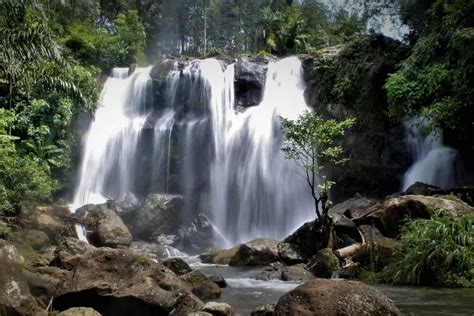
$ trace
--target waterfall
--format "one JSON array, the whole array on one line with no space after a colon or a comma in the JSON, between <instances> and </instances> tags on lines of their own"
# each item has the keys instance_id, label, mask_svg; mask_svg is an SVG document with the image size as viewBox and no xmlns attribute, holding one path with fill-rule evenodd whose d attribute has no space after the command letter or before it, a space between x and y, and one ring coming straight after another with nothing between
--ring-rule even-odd
<instances>
[{"instance_id":1,"label":"waterfall","mask_svg":"<svg viewBox=\"0 0 474 316\"><path fill-rule=\"evenodd\" d=\"M212 85L213 89L222 90L211 100L215 154L211 169L211 206L212 218L219 229L233 242L240 242L262 236L274 238L281 238L313 215L311 200L307 185L299 175L296 164L284 159L281 151L282 137L279 126L279 115L288 118L295 118L307 108L304 98L305 86L302 77L301 63L295 56L275 62L270 62L268 66L264 96L260 105L252 107L241 113L234 110L233 100L227 96L232 94L233 84L224 80L224 85ZM224 107L217 104L224 101Z\"/></svg>"},{"instance_id":2,"label":"waterfall","mask_svg":"<svg viewBox=\"0 0 474 316\"><path fill-rule=\"evenodd\" d=\"M107 79L100 97L94 120L85 138L83 159L80 171L79 181L71 208L75 209L85 204L92 203L96 204L105 202L106 198L119 199L127 193L133 191L133 176L136 160L137 146L141 131L147 115L143 114L150 84L149 74L152 67L147 68L139 68L132 74L128 76L129 68L117 68L112 71L112 75Z\"/></svg>"},{"instance_id":3,"label":"waterfall","mask_svg":"<svg viewBox=\"0 0 474 316\"><path fill-rule=\"evenodd\" d=\"M414 162L405 173L403 181L402 190L404 191L411 185L418 181L443 188L451 188L462 183L462 164L457 150L443 145L443 141L442 136L433 132L427 135L423 134L423 130L426 126L427 122L419 118L412 118L404 122L406 133L406 141L408 149Z\"/></svg>"},{"instance_id":4,"label":"waterfall","mask_svg":"<svg viewBox=\"0 0 474 316\"><path fill-rule=\"evenodd\" d=\"M128 69L115 69L105 84L95 118L86 137L80 177L73 204L76 208L87 203L101 203L110 198L119 200L130 193L142 198L151 193L178 194L184 197L184 211L180 222L184 228L201 212L210 219L216 239L221 247L259 237L282 238L298 227L302 222L314 218L313 204L309 190L295 163L285 159L281 151L283 136L280 130L279 116L293 119L307 109L304 97L305 84L303 80L301 63L296 56L268 63L263 99L260 105L237 111L234 104L234 65L214 59L195 60L187 62L175 62L165 80L162 103L150 102L151 87L150 68L140 68L128 77Z\"/></svg>"}]
</instances>

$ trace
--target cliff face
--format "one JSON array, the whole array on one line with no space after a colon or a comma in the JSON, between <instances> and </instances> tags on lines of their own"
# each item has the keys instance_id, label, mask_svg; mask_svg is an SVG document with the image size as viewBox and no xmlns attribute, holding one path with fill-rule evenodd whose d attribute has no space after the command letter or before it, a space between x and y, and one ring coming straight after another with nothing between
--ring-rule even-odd
<instances>
[{"instance_id":1,"label":"cliff face","mask_svg":"<svg viewBox=\"0 0 474 316\"><path fill-rule=\"evenodd\" d=\"M340 201L359 193L371 196L382 196L398 191L403 174L410 162L404 143L404 131L402 125L390 121L387 115L387 106L386 93L383 87L389 73L393 72L396 65L407 51L403 44L382 36L368 36L344 48L340 47L326 48L316 55L302 57L307 85L306 96L308 104L316 111L327 118L343 119L350 117L356 118L356 125L341 141L350 160L344 167L332 168L328 172L337 184L331 192L333 201Z\"/></svg>"}]
</instances>

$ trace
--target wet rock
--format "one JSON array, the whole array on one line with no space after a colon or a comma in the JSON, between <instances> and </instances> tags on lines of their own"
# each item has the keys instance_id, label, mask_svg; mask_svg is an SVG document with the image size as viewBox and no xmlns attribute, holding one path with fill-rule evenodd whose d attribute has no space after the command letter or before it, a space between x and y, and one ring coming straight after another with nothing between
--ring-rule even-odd
<instances>
[{"instance_id":1,"label":"wet rock","mask_svg":"<svg viewBox=\"0 0 474 316\"><path fill-rule=\"evenodd\" d=\"M304 264L299 264L291 266L285 266L279 263L275 263L267 267L262 271L257 274L255 278L258 280L262 280L266 281L271 280L294 281L307 281L313 278L312 274L305 268Z\"/></svg>"},{"instance_id":2,"label":"wet rock","mask_svg":"<svg viewBox=\"0 0 474 316\"><path fill-rule=\"evenodd\" d=\"M306 260L300 255L295 246L289 243L284 242L280 242L278 245L278 254L280 258L281 261L289 265L291 265L305 262Z\"/></svg>"},{"instance_id":3,"label":"wet rock","mask_svg":"<svg viewBox=\"0 0 474 316\"><path fill-rule=\"evenodd\" d=\"M337 257L333 254L332 249L326 248L321 250L314 256L309 264L309 269L314 276L322 278L331 278L333 273L339 266L339 261Z\"/></svg>"},{"instance_id":4,"label":"wet rock","mask_svg":"<svg viewBox=\"0 0 474 316\"><path fill-rule=\"evenodd\" d=\"M214 235L213 228L212 224L206 216L200 213L191 223L189 227L185 231L183 242L184 251L190 254L197 254L206 249L212 248L214 245Z\"/></svg>"},{"instance_id":5,"label":"wet rock","mask_svg":"<svg viewBox=\"0 0 474 316\"><path fill-rule=\"evenodd\" d=\"M457 217L474 212L474 208L463 202L442 197L437 197L417 195L405 195L407 196L395 197L387 200L379 207L374 207L370 213L360 220L360 224L369 224L374 223L385 237L395 238L399 235L402 222L405 218L423 218L428 219L438 210L442 210L451 216Z\"/></svg>"},{"instance_id":6,"label":"wet rock","mask_svg":"<svg viewBox=\"0 0 474 316\"><path fill-rule=\"evenodd\" d=\"M0 240L0 310L7 315L31 315L37 309L37 304L32 296L26 279L23 273L21 265L24 261L13 245L4 241Z\"/></svg>"},{"instance_id":7,"label":"wet rock","mask_svg":"<svg viewBox=\"0 0 474 316\"><path fill-rule=\"evenodd\" d=\"M196 270L194 270L179 277L190 286L193 293L202 300L207 301L214 299L220 298L221 294L221 290L219 286L215 283L211 281L208 277L201 272Z\"/></svg>"},{"instance_id":8,"label":"wet rock","mask_svg":"<svg viewBox=\"0 0 474 316\"><path fill-rule=\"evenodd\" d=\"M101 316L101 314L91 308L79 307L74 307L76 308L71 308L65 311L59 313L58 316Z\"/></svg>"},{"instance_id":9,"label":"wet rock","mask_svg":"<svg viewBox=\"0 0 474 316\"><path fill-rule=\"evenodd\" d=\"M188 288L182 280L160 263L139 255L129 250L105 248L96 248L82 256L77 256L68 270L75 273L60 286L57 292L54 308L58 310L65 310L71 307L83 306L92 308L105 315L128 314L132 315L143 313L168 314L175 310L177 315L185 315L190 312L200 310L203 304Z\"/></svg>"},{"instance_id":10,"label":"wet rock","mask_svg":"<svg viewBox=\"0 0 474 316\"><path fill-rule=\"evenodd\" d=\"M204 305L204 306L202 310L216 316L230 316L234 314L232 307L229 304L225 303L209 302Z\"/></svg>"},{"instance_id":11,"label":"wet rock","mask_svg":"<svg viewBox=\"0 0 474 316\"><path fill-rule=\"evenodd\" d=\"M74 217L79 219L81 224L90 232L87 237L90 242L95 245L115 248L122 246L128 246L132 241L132 235L118 214L113 209L106 208L102 205L86 205L77 210Z\"/></svg>"},{"instance_id":12,"label":"wet rock","mask_svg":"<svg viewBox=\"0 0 474 316\"><path fill-rule=\"evenodd\" d=\"M230 260L229 265L234 266L262 266L267 265L278 260L278 241L270 239L256 239L246 243L240 245L237 251Z\"/></svg>"},{"instance_id":13,"label":"wet rock","mask_svg":"<svg viewBox=\"0 0 474 316\"><path fill-rule=\"evenodd\" d=\"M313 279L281 297L276 306L274 315L370 315L402 315L391 300L383 294L376 290L360 282L355 281L341 280Z\"/></svg>"},{"instance_id":14,"label":"wet rock","mask_svg":"<svg viewBox=\"0 0 474 316\"><path fill-rule=\"evenodd\" d=\"M264 88L266 80L267 65L270 59L266 58L253 58L243 57L238 59L235 65L235 81L234 81L236 101L236 106L243 107L245 108L258 105L262 101Z\"/></svg>"},{"instance_id":15,"label":"wet rock","mask_svg":"<svg viewBox=\"0 0 474 316\"><path fill-rule=\"evenodd\" d=\"M137 213L133 223L129 223L133 236L137 239L147 241L157 241L157 237L161 235L174 235L179 228L184 202L182 196L167 195L159 194L152 194L148 196L143 205Z\"/></svg>"},{"instance_id":16,"label":"wet rock","mask_svg":"<svg viewBox=\"0 0 474 316\"><path fill-rule=\"evenodd\" d=\"M437 194L442 194L447 192L439 187L434 186L420 182L416 182L410 186L401 194L406 195L422 195L429 196Z\"/></svg>"},{"instance_id":17,"label":"wet rock","mask_svg":"<svg viewBox=\"0 0 474 316\"><path fill-rule=\"evenodd\" d=\"M276 304L267 304L256 307L253 311L252 310L251 316L273 316L274 314Z\"/></svg>"},{"instance_id":18,"label":"wet rock","mask_svg":"<svg viewBox=\"0 0 474 316\"><path fill-rule=\"evenodd\" d=\"M221 288L225 288L227 287L227 283L225 279L221 276L210 276L209 279L210 281L215 283Z\"/></svg>"},{"instance_id":19,"label":"wet rock","mask_svg":"<svg viewBox=\"0 0 474 316\"><path fill-rule=\"evenodd\" d=\"M186 274L193 271L191 268L183 259L179 258L172 258L165 260L161 263L165 266L179 276Z\"/></svg>"},{"instance_id":20,"label":"wet rock","mask_svg":"<svg viewBox=\"0 0 474 316\"><path fill-rule=\"evenodd\" d=\"M213 250L203 253L199 256L200 260L204 263L217 264L229 264L231 258L235 256L240 247L240 245L238 245L234 247L226 250Z\"/></svg>"}]
</instances>

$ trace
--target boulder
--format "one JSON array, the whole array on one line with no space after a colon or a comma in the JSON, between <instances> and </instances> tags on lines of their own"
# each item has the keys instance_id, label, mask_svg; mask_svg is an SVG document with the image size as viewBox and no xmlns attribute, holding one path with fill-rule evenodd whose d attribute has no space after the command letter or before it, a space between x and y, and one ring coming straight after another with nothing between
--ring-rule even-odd
<instances>
[{"instance_id":1,"label":"boulder","mask_svg":"<svg viewBox=\"0 0 474 316\"><path fill-rule=\"evenodd\" d=\"M190 312L200 310L203 304L188 288L182 280L160 263L139 255L129 250L105 248L97 248L75 258L68 270L72 272L69 278L59 287L53 307L60 311L73 307L91 307L105 315L144 314L148 313L163 314L170 314L173 310L176 315L186 315Z\"/></svg>"},{"instance_id":2,"label":"boulder","mask_svg":"<svg viewBox=\"0 0 474 316\"><path fill-rule=\"evenodd\" d=\"M34 268L24 271L24 274L27 280L31 293L42 307L46 308L50 302L51 298L55 296L57 291L61 286L70 276L71 272L67 270L56 267L40 267Z\"/></svg>"},{"instance_id":3,"label":"boulder","mask_svg":"<svg viewBox=\"0 0 474 316\"><path fill-rule=\"evenodd\" d=\"M206 216L200 213L191 223L189 227L185 231L183 241L183 250L188 253L192 255L197 254L206 249L212 248L214 245L214 232L212 224Z\"/></svg>"},{"instance_id":4,"label":"boulder","mask_svg":"<svg viewBox=\"0 0 474 316\"><path fill-rule=\"evenodd\" d=\"M31 293L26 279L22 270L22 265L24 260L13 245L0 239L0 311L6 315L31 315L36 310L37 305Z\"/></svg>"},{"instance_id":5,"label":"boulder","mask_svg":"<svg viewBox=\"0 0 474 316\"><path fill-rule=\"evenodd\" d=\"M202 300L207 301L214 299L220 298L221 294L221 290L219 286L215 283L211 281L208 277L201 272L196 270L194 270L179 277L189 285L193 293Z\"/></svg>"},{"instance_id":6,"label":"boulder","mask_svg":"<svg viewBox=\"0 0 474 316\"><path fill-rule=\"evenodd\" d=\"M175 256L181 255L181 253L176 249L170 246L152 243L140 241L135 241L130 244L129 249L130 250L139 254L147 256L155 260L160 260L168 258Z\"/></svg>"},{"instance_id":7,"label":"boulder","mask_svg":"<svg viewBox=\"0 0 474 316\"><path fill-rule=\"evenodd\" d=\"M295 245L285 242L279 242L277 248L278 246L278 254L280 258L281 261L289 265L291 265L306 262L305 258L303 258L297 250Z\"/></svg>"},{"instance_id":8,"label":"boulder","mask_svg":"<svg viewBox=\"0 0 474 316\"><path fill-rule=\"evenodd\" d=\"M274 315L322 315L326 316L337 315L402 315L391 300L383 294L376 290L360 282L354 281L340 280L314 279L291 291L280 298L276 306Z\"/></svg>"},{"instance_id":9,"label":"boulder","mask_svg":"<svg viewBox=\"0 0 474 316\"><path fill-rule=\"evenodd\" d=\"M326 247L320 244L321 237L320 233L317 229L313 220L309 222L305 223L301 226L293 233L289 236L285 238L283 242L291 245L291 249L298 254L298 256L306 260L308 260L317 253L320 249Z\"/></svg>"},{"instance_id":10,"label":"boulder","mask_svg":"<svg viewBox=\"0 0 474 316\"><path fill-rule=\"evenodd\" d=\"M429 196L437 194L446 194L446 191L439 187L434 186L420 182L416 182L410 186L401 194L406 195L422 195Z\"/></svg>"},{"instance_id":11,"label":"boulder","mask_svg":"<svg viewBox=\"0 0 474 316\"><path fill-rule=\"evenodd\" d=\"M95 310L91 308L79 307L74 307L76 308L71 308L62 312L59 313L58 316L100 316L102 315Z\"/></svg>"},{"instance_id":12,"label":"boulder","mask_svg":"<svg viewBox=\"0 0 474 316\"><path fill-rule=\"evenodd\" d=\"M267 304L256 307L253 311L252 310L251 316L273 316L274 314L276 304Z\"/></svg>"},{"instance_id":13,"label":"boulder","mask_svg":"<svg viewBox=\"0 0 474 316\"><path fill-rule=\"evenodd\" d=\"M115 248L122 246L129 246L132 241L132 235L120 217L114 210L107 208L103 205L85 205L76 211L74 217L79 219L80 223L90 232L87 237L90 242L95 245Z\"/></svg>"},{"instance_id":14,"label":"boulder","mask_svg":"<svg viewBox=\"0 0 474 316\"><path fill-rule=\"evenodd\" d=\"M73 236L75 235L74 231L72 228L71 222L69 218L70 212L67 206L58 205L54 205L49 207L44 206L26 207L22 207L20 215L20 221L23 223L26 230L33 230L45 232L51 240L56 241L64 237Z\"/></svg>"},{"instance_id":15,"label":"boulder","mask_svg":"<svg viewBox=\"0 0 474 316\"><path fill-rule=\"evenodd\" d=\"M33 229L29 230L24 230L12 233L9 235L9 239L13 241L25 244L31 246L33 250L39 251L43 250L49 247L51 243L49 236L43 231Z\"/></svg>"},{"instance_id":16,"label":"boulder","mask_svg":"<svg viewBox=\"0 0 474 316\"><path fill-rule=\"evenodd\" d=\"M172 258L165 260L161 263L165 266L172 271L177 275L180 276L193 271L191 268L183 259L179 258Z\"/></svg>"},{"instance_id":17,"label":"boulder","mask_svg":"<svg viewBox=\"0 0 474 316\"><path fill-rule=\"evenodd\" d=\"M54 254L54 258L52 262L52 265L68 269L74 266L76 257L84 255L91 251L94 251L95 247L87 243L76 238L67 237L63 239L55 250Z\"/></svg>"},{"instance_id":18,"label":"boulder","mask_svg":"<svg viewBox=\"0 0 474 316\"><path fill-rule=\"evenodd\" d=\"M215 283L216 284L221 288L225 288L227 287L227 283L225 279L221 276L210 276L209 279L210 281Z\"/></svg>"},{"instance_id":19,"label":"boulder","mask_svg":"<svg viewBox=\"0 0 474 316\"><path fill-rule=\"evenodd\" d=\"M229 265L234 266L264 266L276 261L278 261L278 241L270 239L260 238L262 239L256 239L246 243L240 245L237 251L230 260Z\"/></svg>"},{"instance_id":20,"label":"boulder","mask_svg":"<svg viewBox=\"0 0 474 316\"><path fill-rule=\"evenodd\" d=\"M157 194L151 194L146 199L142 207L138 210L132 224L129 222L129 226L133 235L136 239L147 241L157 241L157 237L161 235L172 235L176 233L180 227L180 220L182 215L184 203L182 196Z\"/></svg>"},{"instance_id":21,"label":"boulder","mask_svg":"<svg viewBox=\"0 0 474 316\"><path fill-rule=\"evenodd\" d=\"M305 282L313 278L312 274L305 268L304 264L299 264L291 266L285 266L279 263L274 263L269 266L264 268L264 270L258 273L255 278L258 280L262 280L266 281L271 280L294 281L301 281Z\"/></svg>"},{"instance_id":22,"label":"boulder","mask_svg":"<svg viewBox=\"0 0 474 316\"><path fill-rule=\"evenodd\" d=\"M395 238L399 235L402 222L405 218L423 218L428 219L438 210L442 210L452 216L457 217L474 212L474 208L465 203L455 199L449 199L445 197L439 197L416 195L408 195L404 196L396 197L387 200L379 207L375 206L368 215L360 219L359 224L366 224L374 223L385 237Z\"/></svg>"},{"instance_id":23,"label":"boulder","mask_svg":"<svg viewBox=\"0 0 474 316\"><path fill-rule=\"evenodd\" d=\"M235 78L234 82L236 101L236 106L245 108L253 106L259 105L263 98L264 87L266 80L267 65L270 58L262 57L253 58L249 57L240 57L235 64Z\"/></svg>"},{"instance_id":24,"label":"boulder","mask_svg":"<svg viewBox=\"0 0 474 316\"><path fill-rule=\"evenodd\" d=\"M215 264L229 264L229 263L231 259L237 252L240 247L240 245L238 245L234 247L226 250L213 250L205 252L199 255L200 260L204 263Z\"/></svg>"},{"instance_id":25,"label":"boulder","mask_svg":"<svg viewBox=\"0 0 474 316\"><path fill-rule=\"evenodd\" d=\"M377 200L359 196L357 197L351 198L341 203L339 203L331 207L329 211L329 217L333 218L333 222L336 223L338 219L334 220L339 216L344 216L349 219L357 219L367 214L371 211L374 206L379 205L379 203Z\"/></svg>"},{"instance_id":26,"label":"boulder","mask_svg":"<svg viewBox=\"0 0 474 316\"><path fill-rule=\"evenodd\" d=\"M332 249L326 248L321 250L313 257L308 265L311 272L314 276L322 278L331 278L333 273L339 266L339 261L337 257L333 254Z\"/></svg>"},{"instance_id":27,"label":"boulder","mask_svg":"<svg viewBox=\"0 0 474 316\"><path fill-rule=\"evenodd\" d=\"M207 302L204 306L202 310L216 316L230 316L234 314L232 307L229 304L225 303L211 302Z\"/></svg>"}]
</instances>

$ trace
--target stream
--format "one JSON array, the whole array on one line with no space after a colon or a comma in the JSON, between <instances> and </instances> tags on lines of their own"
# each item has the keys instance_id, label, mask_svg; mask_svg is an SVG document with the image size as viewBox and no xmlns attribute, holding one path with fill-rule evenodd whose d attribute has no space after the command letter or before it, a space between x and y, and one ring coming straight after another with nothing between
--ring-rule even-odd
<instances>
[{"instance_id":1,"label":"stream","mask_svg":"<svg viewBox=\"0 0 474 316\"><path fill-rule=\"evenodd\" d=\"M191 267L208 275L219 275L224 277L229 285L223 289L220 301L230 304L238 315L249 315L255 307L265 304L276 303L281 296L297 287L301 283L274 280L270 281L255 280L255 275L262 270L251 268L239 268L226 265L206 264L201 263L197 257L184 258L189 263ZM474 289L458 289L400 286L376 285L374 287L392 299L403 314L408 315L474 315Z\"/></svg>"}]
</instances>

